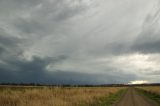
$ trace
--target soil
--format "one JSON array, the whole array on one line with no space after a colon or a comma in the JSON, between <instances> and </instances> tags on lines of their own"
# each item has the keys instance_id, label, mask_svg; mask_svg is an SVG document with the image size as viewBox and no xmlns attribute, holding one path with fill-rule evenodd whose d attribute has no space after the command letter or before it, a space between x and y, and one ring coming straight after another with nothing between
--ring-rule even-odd
<instances>
[{"instance_id":1,"label":"soil","mask_svg":"<svg viewBox=\"0 0 160 106\"><path fill-rule=\"evenodd\" d=\"M156 103L146 97L140 95L135 89L136 88L130 87L123 97L119 100L121 101L119 101L115 104L112 106L157 106Z\"/></svg>"}]
</instances>

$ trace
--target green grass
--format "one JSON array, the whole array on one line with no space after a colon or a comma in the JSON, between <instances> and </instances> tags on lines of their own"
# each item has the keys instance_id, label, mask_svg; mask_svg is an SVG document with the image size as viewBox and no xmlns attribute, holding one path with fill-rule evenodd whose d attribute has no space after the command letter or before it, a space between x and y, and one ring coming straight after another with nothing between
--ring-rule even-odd
<instances>
[{"instance_id":1,"label":"green grass","mask_svg":"<svg viewBox=\"0 0 160 106\"><path fill-rule=\"evenodd\" d=\"M112 94L111 92L110 96L105 97L100 99L98 103L97 103L92 106L110 106L114 104L116 102L125 94L126 90L127 89L122 89L124 90L121 90L115 94Z\"/></svg>"},{"instance_id":2,"label":"green grass","mask_svg":"<svg viewBox=\"0 0 160 106\"><path fill-rule=\"evenodd\" d=\"M159 105L157 106L160 106L160 95L152 92L147 91L140 89L137 88L137 91L141 94L149 98L154 101Z\"/></svg>"}]
</instances>

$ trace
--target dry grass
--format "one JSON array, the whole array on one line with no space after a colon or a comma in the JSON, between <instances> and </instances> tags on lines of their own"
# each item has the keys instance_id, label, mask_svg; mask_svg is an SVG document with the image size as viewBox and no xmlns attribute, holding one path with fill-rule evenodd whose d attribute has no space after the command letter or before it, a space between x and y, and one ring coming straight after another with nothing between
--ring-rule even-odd
<instances>
[{"instance_id":1,"label":"dry grass","mask_svg":"<svg viewBox=\"0 0 160 106\"><path fill-rule=\"evenodd\" d=\"M157 103L157 105L155 106L160 106L160 86L147 86L143 87L137 87L141 89L138 89L142 95L143 95L149 98Z\"/></svg>"},{"instance_id":2,"label":"dry grass","mask_svg":"<svg viewBox=\"0 0 160 106\"><path fill-rule=\"evenodd\" d=\"M142 87L137 87L141 89L142 89L151 93L159 94L160 96L160 86L146 86Z\"/></svg>"},{"instance_id":3,"label":"dry grass","mask_svg":"<svg viewBox=\"0 0 160 106\"><path fill-rule=\"evenodd\" d=\"M101 98L108 95L118 92L121 88L122 89L124 88L112 87L70 87L66 88L56 87L49 88L49 87L10 87L1 87L0 90L0 106L86 106L91 106Z\"/></svg>"}]
</instances>

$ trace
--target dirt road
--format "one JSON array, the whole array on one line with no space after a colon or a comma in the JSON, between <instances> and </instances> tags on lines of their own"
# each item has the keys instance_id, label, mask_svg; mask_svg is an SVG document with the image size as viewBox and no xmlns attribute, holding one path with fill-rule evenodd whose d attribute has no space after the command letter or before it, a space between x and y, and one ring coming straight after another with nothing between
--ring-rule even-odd
<instances>
[{"instance_id":1,"label":"dirt road","mask_svg":"<svg viewBox=\"0 0 160 106\"><path fill-rule=\"evenodd\" d=\"M142 96L139 94L138 93L135 89L131 87L132 88L129 88L125 95L121 98L121 100L114 105L112 106L156 106L156 104L154 102L147 98Z\"/></svg>"}]
</instances>

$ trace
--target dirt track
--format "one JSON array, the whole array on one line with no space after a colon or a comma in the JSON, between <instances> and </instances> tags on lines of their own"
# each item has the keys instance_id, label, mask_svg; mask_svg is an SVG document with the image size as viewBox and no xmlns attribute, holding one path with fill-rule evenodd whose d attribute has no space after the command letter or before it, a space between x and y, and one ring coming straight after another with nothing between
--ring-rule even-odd
<instances>
[{"instance_id":1,"label":"dirt track","mask_svg":"<svg viewBox=\"0 0 160 106\"><path fill-rule=\"evenodd\" d=\"M112 106L156 106L156 104L154 102L149 99L138 94L137 90L136 92L134 88L129 88L125 95L121 98L121 100L114 105Z\"/></svg>"}]
</instances>

